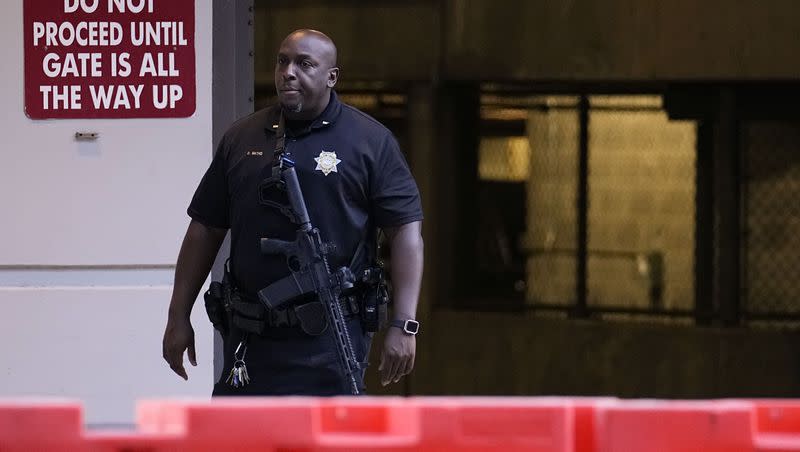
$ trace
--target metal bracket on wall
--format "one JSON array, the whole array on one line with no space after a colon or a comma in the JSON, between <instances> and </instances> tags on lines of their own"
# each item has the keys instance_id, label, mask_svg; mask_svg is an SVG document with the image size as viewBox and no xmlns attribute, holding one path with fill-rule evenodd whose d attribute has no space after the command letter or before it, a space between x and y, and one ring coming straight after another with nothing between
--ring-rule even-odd
<instances>
[{"instance_id":1,"label":"metal bracket on wall","mask_svg":"<svg viewBox=\"0 0 800 452\"><path fill-rule=\"evenodd\" d=\"M81 141L95 140L99 137L99 133L95 132L76 132L75 135L75 139Z\"/></svg>"}]
</instances>

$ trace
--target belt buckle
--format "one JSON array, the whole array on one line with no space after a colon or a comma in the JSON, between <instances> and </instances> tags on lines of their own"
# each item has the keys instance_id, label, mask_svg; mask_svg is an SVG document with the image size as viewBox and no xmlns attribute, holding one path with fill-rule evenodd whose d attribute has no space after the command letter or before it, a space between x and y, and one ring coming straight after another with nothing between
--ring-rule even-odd
<instances>
[{"instance_id":1,"label":"belt buckle","mask_svg":"<svg viewBox=\"0 0 800 452\"><path fill-rule=\"evenodd\" d=\"M285 308L280 310L270 310L270 320L271 326L276 327L289 327L290 325L287 312Z\"/></svg>"}]
</instances>

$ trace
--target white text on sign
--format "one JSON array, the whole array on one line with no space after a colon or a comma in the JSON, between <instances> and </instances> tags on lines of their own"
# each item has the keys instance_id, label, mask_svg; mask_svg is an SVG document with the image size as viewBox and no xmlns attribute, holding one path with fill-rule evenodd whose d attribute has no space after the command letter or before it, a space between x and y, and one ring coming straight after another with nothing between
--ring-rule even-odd
<instances>
[{"instance_id":1,"label":"white text on sign","mask_svg":"<svg viewBox=\"0 0 800 452\"><path fill-rule=\"evenodd\" d=\"M128 12L137 14L145 11L148 13L153 13L153 0L107 0L107 13L119 12L122 13ZM79 10L85 13L94 13L98 8L100 4L100 0L64 0L64 13L73 13Z\"/></svg>"}]
</instances>

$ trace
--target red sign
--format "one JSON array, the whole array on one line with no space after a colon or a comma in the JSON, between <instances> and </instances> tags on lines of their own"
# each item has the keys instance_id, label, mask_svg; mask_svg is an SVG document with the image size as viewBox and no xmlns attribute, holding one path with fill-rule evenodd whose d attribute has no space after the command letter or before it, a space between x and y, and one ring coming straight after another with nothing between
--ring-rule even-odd
<instances>
[{"instance_id":1,"label":"red sign","mask_svg":"<svg viewBox=\"0 0 800 452\"><path fill-rule=\"evenodd\" d=\"M194 113L196 106L195 55L195 0L24 0L25 92L25 112L32 119L59 118L100 118L187 117Z\"/></svg>"}]
</instances>

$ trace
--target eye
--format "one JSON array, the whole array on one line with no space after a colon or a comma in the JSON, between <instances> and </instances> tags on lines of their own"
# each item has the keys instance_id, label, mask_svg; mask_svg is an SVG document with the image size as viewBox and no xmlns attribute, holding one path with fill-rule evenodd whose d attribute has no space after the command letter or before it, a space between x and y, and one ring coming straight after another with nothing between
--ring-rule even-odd
<instances>
[{"instance_id":1,"label":"eye","mask_svg":"<svg viewBox=\"0 0 800 452\"><path fill-rule=\"evenodd\" d=\"M287 62L287 58L283 56L278 56L277 61L278 64L281 65L285 65Z\"/></svg>"},{"instance_id":2,"label":"eye","mask_svg":"<svg viewBox=\"0 0 800 452\"><path fill-rule=\"evenodd\" d=\"M302 67L305 68L309 68L313 67L313 65L310 60L303 60L301 63Z\"/></svg>"}]
</instances>

